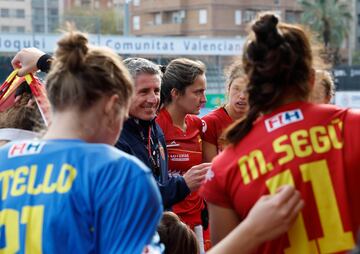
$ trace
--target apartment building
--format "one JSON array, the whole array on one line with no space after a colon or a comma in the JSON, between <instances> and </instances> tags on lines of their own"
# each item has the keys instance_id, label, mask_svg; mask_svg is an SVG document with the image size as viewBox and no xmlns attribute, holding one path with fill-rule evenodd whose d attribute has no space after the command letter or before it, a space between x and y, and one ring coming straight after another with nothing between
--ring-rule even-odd
<instances>
[{"instance_id":1,"label":"apartment building","mask_svg":"<svg viewBox=\"0 0 360 254\"><path fill-rule=\"evenodd\" d=\"M110 9L112 8L123 4L125 0L64 0L64 4L65 10L68 10L75 7L81 7L90 9L94 10L95 9Z\"/></svg>"},{"instance_id":2,"label":"apartment building","mask_svg":"<svg viewBox=\"0 0 360 254\"><path fill-rule=\"evenodd\" d=\"M31 0L0 0L0 32L8 32L12 33L21 32L32 32L31 17Z\"/></svg>"},{"instance_id":3,"label":"apartment building","mask_svg":"<svg viewBox=\"0 0 360 254\"><path fill-rule=\"evenodd\" d=\"M51 33L57 30L63 14L63 2L60 0L0 0L0 32L21 33L30 32L39 33Z\"/></svg>"},{"instance_id":4,"label":"apartment building","mask_svg":"<svg viewBox=\"0 0 360 254\"><path fill-rule=\"evenodd\" d=\"M31 0L32 16L32 20L33 32L38 33L51 33L58 32L59 27L61 23L61 19L63 15L64 10L63 5L63 0Z\"/></svg>"},{"instance_id":5,"label":"apartment building","mask_svg":"<svg viewBox=\"0 0 360 254\"><path fill-rule=\"evenodd\" d=\"M353 14L353 31L349 31L354 35L355 39L354 37L355 42L354 45L356 49L360 49L360 0L352 0L351 2L352 6L351 6L353 11L352 16Z\"/></svg>"},{"instance_id":6,"label":"apartment building","mask_svg":"<svg viewBox=\"0 0 360 254\"><path fill-rule=\"evenodd\" d=\"M162 35L175 36L240 36L246 34L247 24L254 19L257 13L261 11L272 11L278 14L284 20L291 22L297 22L300 18L301 8L296 0L198 0L174 0L170 1L166 0L134 0L130 2L131 18L130 22L131 29L131 33L135 35L149 35L160 36Z\"/></svg>"}]
</instances>

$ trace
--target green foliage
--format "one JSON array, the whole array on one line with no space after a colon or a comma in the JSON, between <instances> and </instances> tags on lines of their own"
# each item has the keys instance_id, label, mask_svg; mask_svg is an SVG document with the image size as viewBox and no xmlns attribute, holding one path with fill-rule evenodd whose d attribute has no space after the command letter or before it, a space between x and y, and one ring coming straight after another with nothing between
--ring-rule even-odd
<instances>
[{"instance_id":1,"label":"green foliage","mask_svg":"<svg viewBox=\"0 0 360 254\"><path fill-rule=\"evenodd\" d=\"M302 15L302 22L307 25L313 30L319 34L320 38L327 50L333 54L337 54L344 40L348 35L350 24L349 24L352 19L351 13L349 9L349 1L341 0L299 0L299 2L303 8L304 11ZM332 59L339 59L338 55L334 55Z\"/></svg>"},{"instance_id":2,"label":"green foliage","mask_svg":"<svg viewBox=\"0 0 360 254\"><path fill-rule=\"evenodd\" d=\"M75 8L66 12L64 16L64 22L71 22L75 23L77 29L90 33L111 34L122 34L123 30L123 9L118 8L105 10L95 10L80 8Z\"/></svg>"},{"instance_id":3,"label":"green foliage","mask_svg":"<svg viewBox=\"0 0 360 254\"><path fill-rule=\"evenodd\" d=\"M352 60L352 64L355 65L360 65L360 51L358 50L354 52Z\"/></svg>"}]
</instances>

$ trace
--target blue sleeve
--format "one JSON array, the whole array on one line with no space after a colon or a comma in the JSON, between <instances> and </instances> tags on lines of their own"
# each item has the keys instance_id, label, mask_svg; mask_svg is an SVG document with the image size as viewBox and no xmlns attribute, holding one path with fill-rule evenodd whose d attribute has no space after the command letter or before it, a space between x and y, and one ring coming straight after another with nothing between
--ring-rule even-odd
<instances>
[{"instance_id":1,"label":"blue sleeve","mask_svg":"<svg viewBox=\"0 0 360 254\"><path fill-rule=\"evenodd\" d=\"M98 233L96 237L99 248L95 253L141 253L145 245L150 243L162 214L162 209L160 196L151 173L140 163L130 163L126 162L116 166L112 166L103 171L96 179L94 200L95 208L95 228L94 232Z\"/></svg>"}]
</instances>

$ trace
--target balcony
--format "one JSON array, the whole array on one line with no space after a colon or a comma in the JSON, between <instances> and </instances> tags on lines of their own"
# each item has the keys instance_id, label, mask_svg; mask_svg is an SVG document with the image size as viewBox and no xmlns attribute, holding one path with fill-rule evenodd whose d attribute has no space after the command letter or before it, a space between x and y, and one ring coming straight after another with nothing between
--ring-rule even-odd
<instances>
[{"instance_id":1,"label":"balcony","mask_svg":"<svg viewBox=\"0 0 360 254\"><path fill-rule=\"evenodd\" d=\"M173 10L182 9L184 5L185 0L170 0L172 1L164 0L147 0L145 1L141 1L141 4L138 6L131 5L131 10L136 13L137 12L157 12L167 10Z\"/></svg>"},{"instance_id":2,"label":"balcony","mask_svg":"<svg viewBox=\"0 0 360 254\"><path fill-rule=\"evenodd\" d=\"M156 35L163 36L161 35L175 36L184 35L185 24L183 23L168 23L164 24L156 24L158 25L151 24L142 27L141 30L136 30L132 32L136 35Z\"/></svg>"}]
</instances>

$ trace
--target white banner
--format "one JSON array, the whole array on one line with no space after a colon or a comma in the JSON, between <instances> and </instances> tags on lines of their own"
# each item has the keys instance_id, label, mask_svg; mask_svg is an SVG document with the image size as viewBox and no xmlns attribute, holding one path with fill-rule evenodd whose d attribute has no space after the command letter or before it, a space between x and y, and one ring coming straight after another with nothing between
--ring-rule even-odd
<instances>
[{"instance_id":1,"label":"white banner","mask_svg":"<svg viewBox=\"0 0 360 254\"><path fill-rule=\"evenodd\" d=\"M335 94L335 104L342 107L353 108L360 108L360 91L337 91Z\"/></svg>"},{"instance_id":2,"label":"white banner","mask_svg":"<svg viewBox=\"0 0 360 254\"><path fill-rule=\"evenodd\" d=\"M203 38L181 37L130 37L103 35L89 35L90 42L95 45L108 47L120 54L162 55L207 55L230 56L235 56L241 54L244 42L244 38ZM14 34L1 33L0 36L0 52L16 52L25 47L35 47L46 52L53 52L56 47L56 43L61 36L61 35Z\"/></svg>"}]
</instances>

